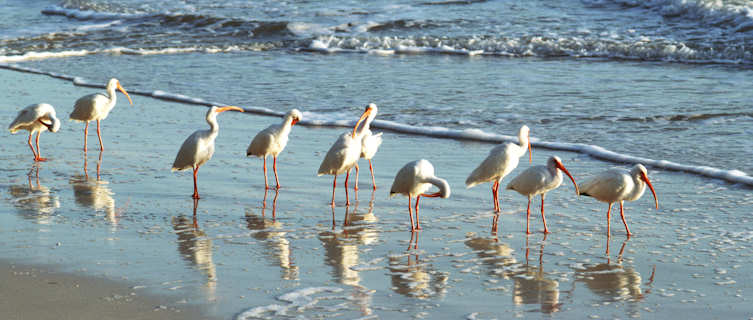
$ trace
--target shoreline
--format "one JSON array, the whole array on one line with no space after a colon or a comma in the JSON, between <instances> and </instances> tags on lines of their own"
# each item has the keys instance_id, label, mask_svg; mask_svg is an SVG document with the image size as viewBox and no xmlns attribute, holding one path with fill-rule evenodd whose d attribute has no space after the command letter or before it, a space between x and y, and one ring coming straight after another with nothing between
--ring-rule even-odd
<instances>
[{"instance_id":1,"label":"shoreline","mask_svg":"<svg viewBox=\"0 0 753 320\"><path fill-rule=\"evenodd\" d=\"M147 293L140 289L123 282L92 276L81 275L58 270L53 266L31 265L0 259L0 318L9 320L22 319L212 319L209 315L205 314L198 305L170 302L167 297Z\"/></svg>"}]
</instances>

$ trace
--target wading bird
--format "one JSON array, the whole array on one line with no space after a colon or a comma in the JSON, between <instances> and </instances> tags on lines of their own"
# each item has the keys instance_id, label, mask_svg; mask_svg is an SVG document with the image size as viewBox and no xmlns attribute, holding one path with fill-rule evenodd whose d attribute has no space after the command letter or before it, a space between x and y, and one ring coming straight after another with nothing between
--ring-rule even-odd
<instances>
[{"instance_id":1,"label":"wading bird","mask_svg":"<svg viewBox=\"0 0 753 320\"><path fill-rule=\"evenodd\" d=\"M86 122L84 133L84 151L87 151L88 127L90 121L96 120L97 124L97 133L99 140L101 150L103 150L103 145L101 137L100 120L105 119L116 104L116 89L121 91L128 99L131 105L133 104L129 95L121 85L117 79L113 78L109 80L106 88L107 94L96 93L84 96L80 98L75 102L74 109L68 117L73 120L82 121Z\"/></svg>"},{"instance_id":2,"label":"wading bird","mask_svg":"<svg viewBox=\"0 0 753 320\"><path fill-rule=\"evenodd\" d=\"M247 156L263 157L263 165L265 185L265 189L270 189L268 185L266 159L268 155L272 155L273 159L273 169L275 177L276 186L277 190L281 187L278 178L276 166L276 159L286 146L288 142L288 137L293 125L294 125L302 119L302 115L300 111L296 109L291 109L285 116L281 124L272 125L261 131L253 138L247 150Z\"/></svg>"},{"instance_id":3,"label":"wading bird","mask_svg":"<svg viewBox=\"0 0 753 320\"><path fill-rule=\"evenodd\" d=\"M368 107L356 123L352 132L346 132L341 135L331 147L325 156L318 170L318 176L328 174L334 176L331 206L335 206L335 197L336 179L338 174L346 173L345 187L346 195L346 205L350 205L347 186L350 169L355 166L359 158L361 150L361 141L362 137L358 134L357 130L360 124L367 118L371 111Z\"/></svg>"},{"instance_id":4,"label":"wading bird","mask_svg":"<svg viewBox=\"0 0 753 320\"><path fill-rule=\"evenodd\" d=\"M526 152L526 148L528 148L529 154L529 162L532 162L532 152L530 142L530 129L524 124L519 130L518 139L519 137L519 145L509 142L498 145L491 150L486 158L481 162L477 168L473 170L466 180L466 187L470 188L478 184L486 182L493 182L491 189L492 190L494 210L496 212L500 212L499 198L498 193L499 185L501 180L518 166L519 160Z\"/></svg>"},{"instance_id":5,"label":"wading bird","mask_svg":"<svg viewBox=\"0 0 753 320\"><path fill-rule=\"evenodd\" d=\"M373 158L382 142L382 133L373 134L370 129L370 125L377 115L377 106L373 103L369 103L366 108L367 110L371 110L368 116L359 129L359 133L358 134L362 136L362 145L360 157L368 160L370 172L371 173L373 190L376 190L376 187L373 168L371 159ZM356 180L354 189L358 191L358 185L359 167L356 163L355 170L356 168Z\"/></svg>"},{"instance_id":6,"label":"wading bird","mask_svg":"<svg viewBox=\"0 0 753 320\"><path fill-rule=\"evenodd\" d=\"M29 135L28 144L34 155L34 161L46 161L46 158L42 158L39 148L39 139L41 132L46 130L52 132L57 132L60 127L60 122L52 105L44 103L30 105L21 110L8 128L11 134L15 134L19 130L25 130L29 131ZM37 132L36 141L36 152L32 144L32 135Z\"/></svg>"},{"instance_id":7,"label":"wading bird","mask_svg":"<svg viewBox=\"0 0 753 320\"><path fill-rule=\"evenodd\" d=\"M607 202L609 205L607 213L607 231L608 237L611 237L610 226L610 214L612 205L615 201L620 203L620 215L626 229L626 233L629 238L632 234L628 227L624 214L623 203L625 200L632 201L639 199L643 194L647 185L654 196L656 209L658 209L658 200L655 191L647 174L646 168L641 164L635 164L629 171L621 168L616 168L610 169L599 174L580 185L580 194L592 197L602 202Z\"/></svg>"},{"instance_id":8,"label":"wading bird","mask_svg":"<svg viewBox=\"0 0 753 320\"><path fill-rule=\"evenodd\" d=\"M579 194L577 185L573 177L563 165L560 158L556 156L548 158L546 167L542 165L530 167L517 176L507 185L506 189L512 189L523 195L528 197L527 214L526 233L531 234L529 227L530 213L530 204L534 196L541 194L541 214L544 227L544 233L549 233L544 213L544 200L546 193L560 186L563 180L562 171L571 179L575 188L576 194ZM494 231L496 231L496 220L495 222Z\"/></svg>"},{"instance_id":9,"label":"wading bird","mask_svg":"<svg viewBox=\"0 0 753 320\"><path fill-rule=\"evenodd\" d=\"M210 130L197 130L186 139L179 150L172 167L172 171L179 171L191 168L193 169L194 192L192 196L195 200L200 198L197 188L197 172L200 166L207 162L212 156L215 148L215 140L218 134L219 128L216 117L220 113L225 111L232 110L243 112L244 110L238 107L232 106L220 107L212 106L206 114L206 120L210 127Z\"/></svg>"},{"instance_id":10,"label":"wading bird","mask_svg":"<svg viewBox=\"0 0 753 320\"><path fill-rule=\"evenodd\" d=\"M420 230L419 217L419 200L421 196L426 197L435 197L448 198L451 192L450 187L446 180L439 178L434 175L434 167L429 161L423 159L414 161L408 163L400 169L396 175L390 190L390 197L400 193L409 197L409 215L411 223L411 231ZM411 212L411 197L416 197L415 206L415 227L413 223L413 216ZM425 193L432 185L438 187L439 191L431 194Z\"/></svg>"}]
</instances>

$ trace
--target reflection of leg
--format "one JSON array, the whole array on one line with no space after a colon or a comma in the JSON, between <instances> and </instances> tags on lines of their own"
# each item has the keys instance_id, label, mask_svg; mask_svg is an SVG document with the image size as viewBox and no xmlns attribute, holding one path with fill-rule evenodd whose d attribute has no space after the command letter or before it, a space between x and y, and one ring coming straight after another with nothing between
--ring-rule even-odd
<instances>
[{"instance_id":1,"label":"reflection of leg","mask_svg":"<svg viewBox=\"0 0 753 320\"><path fill-rule=\"evenodd\" d=\"M101 137L100 124L100 120L96 120L97 122L97 132L100 146L100 150L103 150L103 145Z\"/></svg>"},{"instance_id":2,"label":"reflection of leg","mask_svg":"<svg viewBox=\"0 0 753 320\"><path fill-rule=\"evenodd\" d=\"M84 131L84 149L83 149L86 153L87 149L88 133L88 131L89 121L86 121L86 123Z\"/></svg>"},{"instance_id":3,"label":"reflection of leg","mask_svg":"<svg viewBox=\"0 0 753 320\"><path fill-rule=\"evenodd\" d=\"M102 160L103 153L101 149L99 155L99 156L96 169L97 178L98 182L100 179L100 175Z\"/></svg>"},{"instance_id":4,"label":"reflection of leg","mask_svg":"<svg viewBox=\"0 0 753 320\"><path fill-rule=\"evenodd\" d=\"M273 169L275 177L276 185L276 187L279 191L280 187L280 184L278 178L276 166L276 156L273 156Z\"/></svg>"},{"instance_id":5,"label":"reflection of leg","mask_svg":"<svg viewBox=\"0 0 753 320\"><path fill-rule=\"evenodd\" d=\"M531 234L530 229L530 210L531 196L528 197L527 214L526 233L529 234Z\"/></svg>"},{"instance_id":6,"label":"reflection of leg","mask_svg":"<svg viewBox=\"0 0 753 320\"><path fill-rule=\"evenodd\" d=\"M369 165L370 170L372 179L373 190L376 190L377 186L376 188L374 173L372 164L371 159L368 159Z\"/></svg>"},{"instance_id":7,"label":"reflection of leg","mask_svg":"<svg viewBox=\"0 0 753 320\"><path fill-rule=\"evenodd\" d=\"M624 215L623 202L625 201L620 201L620 212L621 218L626 230L627 235L629 238L632 234L629 229Z\"/></svg>"},{"instance_id":8,"label":"reflection of leg","mask_svg":"<svg viewBox=\"0 0 753 320\"><path fill-rule=\"evenodd\" d=\"M547 234L549 233L548 229L544 212L544 202L545 194L542 194L541 197L541 211L542 219L544 226L544 233Z\"/></svg>"},{"instance_id":9,"label":"reflection of leg","mask_svg":"<svg viewBox=\"0 0 753 320\"><path fill-rule=\"evenodd\" d=\"M267 175L266 154L263 159L263 169L264 173L265 189L269 189L269 187L267 177Z\"/></svg>"},{"instance_id":10,"label":"reflection of leg","mask_svg":"<svg viewBox=\"0 0 753 320\"><path fill-rule=\"evenodd\" d=\"M416 198L415 207L415 212L416 230L421 230L421 229L419 221L419 200L421 196L422 195L418 195Z\"/></svg>"}]
</instances>

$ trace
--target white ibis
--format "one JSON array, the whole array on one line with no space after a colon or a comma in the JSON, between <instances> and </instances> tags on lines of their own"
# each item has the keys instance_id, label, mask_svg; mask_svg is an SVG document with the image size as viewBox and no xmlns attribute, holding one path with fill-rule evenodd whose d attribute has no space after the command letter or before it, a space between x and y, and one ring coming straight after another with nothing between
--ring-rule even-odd
<instances>
[{"instance_id":1,"label":"white ibis","mask_svg":"<svg viewBox=\"0 0 753 320\"><path fill-rule=\"evenodd\" d=\"M632 235L628 227L624 214L623 203L625 200L632 201L639 199L643 194L647 185L654 196L656 209L658 209L658 200L655 191L647 174L646 168L641 164L635 164L629 171L621 168L616 168L610 169L599 174L580 185L580 194L593 197L602 202L607 202L609 205L607 213L607 233L609 238L611 235L610 229L611 207L614 202L620 202L620 214L628 237Z\"/></svg>"},{"instance_id":2,"label":"white ibis","mask_svg":"<svg viewBox=\"0 0 753 320\"><path fill-rule=\"evenodd\" d=\"M52 132L57 132L60 127L60 122L56 115L55 109L52 105L45 103L36 104L30 105L21 110L8 128L11 134L15 134L19 130L25 130L29 131L29 135L28 144L34 155L34 161L46 161L46 158L42 158L39 148L39 139L41 132L46 130ZM36 141L36 152L32 144L32 135L37 132Z\"/></svg>"},{"instance_id":3,"label":"white ibis","mask_svg":"<svg viewBox=\"0 0 753 320\"><path fill-rule=\"evenodd\" d=\"M519 130L518 136L519 140L519 144L507 142L499 145L493 148L485 159L481 162L477 168L473 170L466 180L466 187L470 188L478 184L486 182L493 182L491 189L492 190L494 210L496 212L500 212L499 198L498 193L499 185L501 180L518 166L519 160L526 152L526 148L528 148L529 154L529 162L532 162L531 148L529 136L531 130L524 124Z\"/></svg>"},{"instance_id":4,"label":"white ibis","mask_svg":"<svg viewBox=\"0 0 753 320\"><path fill-rule=\"evenodd\" d=\"M368 160L370 172L371 173L373 190L376 190L376 187L373 168L371 159L373 158L382 142L382 133L373 134L370 129L370 125L377 115L378 107L373 103L369 103L366 108L367 110L371 110L368 116L363 123L359 130L358 134L362 136L362 145L360 157ZM358 183L359 167L356 163L355 170L356 168L356 177L355 190L358 190Z\"/></svg>"},{"instance_id":5,"label":"white ibis","mask_svg":"<svg viewBox=\"0 0 753 320\"><path fill-rule=\"evenodd\" d=\"M436 177L433 165L427 160L422 159L414 161L408 163L398 171L393 182L390 192L391 197L397 194L402 194L408 196L409 200L409 215L411 223L411 231L420 230L419 217L419 200L421 196L426 197L435 197L448 198L451 192L450 187L446 180ZM413 217L411 211L411 197L416 197L415 206L415 227L413 223ZM438 188L438 192L427 194L425 193L432 185Z\"/></svg>"},{"instance_id":6,"label":"white ibis","mask_svg":"<svg viewBox=\"0 0 753 320\"><path fill-rule=\"evenodd\" d=\"M172 171L179 171L191 168L193 169L194 192L192 196L195 200L200 198L197 188L197 172L200 166L207 162L212 156L215 148L215 140L218 134L219 128L216 118L218 114L229 110L233 110L243 112L243 109L233 106L220 107L212 106L206 114L206 120L210 127L210 130L197 130L186 139L179 150L172 167Z\"/></svg>"},{"instance_id":7,"label":"white ibis","mask_svg":"<svg viewBox=\"0 0 753 320\"><path fill-rule=\"evenodd\" d=\"M97 124L97 132L101 150L103 150L103 145L101 137L100 121L106 118L115 105L117 99L115 89L120 90L128 99L131 105L133 104L129 95L121 85L117 79L113 78L109 80L106 88L107 94L96 93L84 96L80 98L75 102L74 109L68 117L73 120L86 122L84 133L84 151L87 151L88 126L90 121L96 120Z\"/></svg>"},{"instance_id":8,"label":"white ibis","mask_svg":"<svg viewBox=\"0 0 753 320\"><path fill-rule=\"evenodd\" d=\"M368 116L371 111L368 107L356 123L352 132L346 132L341 135L330 148L322 162L318 170L318 176L328 174L334 176L331 206L335 207L335 192L337 175L346 173L345 187L346 195L346 205L350 205L347 186L350 169L355 166L359 158L361 150L361 143L362 137L358 134L357 130L359 126Z\"/></svg>"},{"instance_id":9,"label":"white ibis","mask_svg":"<svg viewBox=\"0 0 753 320\"><path fill-rule=\"evenodd\" d=\"M517 176L507 185L506 189L512 189L523 195L528 197L526 233L531 234L529 227L530 213L530 204L534 196L541 194L541 213L544 226L544 233L549 233L544 213L544 200L546 193L560 186L562 182L562 171L572 180L577 196L578 192L578 187L573 177L563 165L560 158L556 156L548 158L546 167L542 165L530 167Z\"/></svg>"},{"instance_id":10,"label":"white ibis","mask_svg":"<svg viewBox=\"0 0 753 320\"><path fill-rule=\"evenodd\" d=\"M265 185L265 189L269 189L267 178L267 172L266 159L269 154L273 157L273 169L275 177L276 186L277 190L281 187L278 178L276 166L276 157L283 151L287 144L289 139L289 134L293 126L302 119L302 115L300 111L296 109L291 109L284 117L283 121L279 124L271 125L257 134L252 140L246 151L247 156L263 157L263 165Z\"/></svg>"}]
</instances>

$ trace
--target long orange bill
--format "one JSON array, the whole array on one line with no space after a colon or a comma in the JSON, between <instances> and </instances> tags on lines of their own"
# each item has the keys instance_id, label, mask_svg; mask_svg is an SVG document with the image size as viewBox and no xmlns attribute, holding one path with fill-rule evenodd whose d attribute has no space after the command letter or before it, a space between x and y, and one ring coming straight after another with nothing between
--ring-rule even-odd
<instances>
[{"instance_id":1,"label":"long orange bill","mask_svg":"<svg viewBox=\"0 0 753 320\"><path fill-rule=\"evenodd\" d=\"M240 112L244 112L244 109L241 108L236 106L228 106L224 107L218 108L216 112L219 113L231 110L239 111Z\"/></svg>"},{"instance_id":2,"label":"long orange bill","mask_svg":"<svg viewBox=\"0 0 753 320\"><path fill-rule=\"evenodd\" d=\"M371 111L371 109L367 109L362 115L357 122L354 128L352 135L353 138L355 138L357 130L361 123L367 118Z\"/></svg>"},{"instance_id":3,"label":"long orange bill","mask_svg":"<svg viewBox=\"0 0 753 320\"><path fill-rule=\"evenodd\" d=\"M291 126L294 125L299 122L299 119L297 118L293 118L291 124Z\"/></svg>"},{"instance_id":4,"label":"long orange bill","mask_svg":"<svg viewBox=\"0 0 753 320\"><path fill-rule=\"evenodd\" d=\"M129 95L125 90L120 84L118 81L117 85L117 89L121 91L127 98L129 101L132 106L133 104L132 100Z\"/></svg>"},{"instance_id":5,"label":"long orange bill","mask_svg":"<svg viewBox=\"0 0 753 320\"><path fill-rule=\"evenodd\" d=\"M529 157L529 163L532 163L532 149L530 141L530 132L529 134L528 141Z\"/></svg>"},{"instance_id":6,"label":"long orange bill","mask_svg":"<svg viewBox=\"0 0 753 320\"><path fill-rule=\"evenodd\" d=\"M655 200L655 204L657 210L658 208L658 199L656 195L655 191L648 177L645 173L641 172L641 177L647 184L652 193Z\"/></svg>"},{"instance_id":7,"label":"long orange bill","mask_svg":"<svg viewBox=\"0 0 753 320\"><path fill-rule=\"evenodd\" d=\"M578 187L573 177L569 172L562 164L561 162L557 162L557 168L561 170L570 178L574 185L576 194L578 195L580 194L578 188Z\"/></svg>"}]
</instances>

